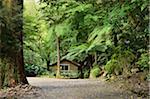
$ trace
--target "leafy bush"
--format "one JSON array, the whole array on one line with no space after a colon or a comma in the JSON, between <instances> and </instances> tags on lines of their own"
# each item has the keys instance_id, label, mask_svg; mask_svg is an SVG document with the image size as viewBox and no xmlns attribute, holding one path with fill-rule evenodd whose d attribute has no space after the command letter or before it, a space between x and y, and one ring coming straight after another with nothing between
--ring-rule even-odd
<instances>
[{"instance_id":1,"label":"leafy bush","mask_svg":"<svg viewBox=\"0 0 150 99\"><path fill-rule=\"evenodd\" d=\"M149 62L148 64L149 60L149 56L148 53L143 53L145 54L142 54L137 63L139 66L140 70L148 70L149 68Z\"/></svg>"},{"instance_id":2,"label":"leafy bush","mask_svg":"<svg viewBox=\"0 0 150 99\"><path fill-rule=\"evenodd\" d=\"M49 73L49 77L51 78L55 78L56 76L56 72L52 71L50 72Z\"/></svg>"},{"instance_id":3,"label":"leafy bush","mask_svg":"<svg viewBox=\"0 0 150 99\"><path fill-rule=\"evenodd\" d=\"M42 75L47 72L47 69L43 67L32 64L33 65L29 64L25 64L25 72L27 76L33 76Z\"/></svg>"},{"instance_id":4,"label":"leafy bush","mask_svg":"<svg viewBox=\"0 0 150 99\"><path fill-rule=\"evenodd\" d=\"M79 77L79 73L77 72L73 72L71 73L70 74L70 78L78 78Z\"/></svg>"},{"instance_id":5,"label":"leafy bush","mask_svg":"<svg viewBox=\"0 0 150 99\"><path fill-rule=\"evenodd\" d=\"M124 51L120 51L120 52L115 54L112 56L110 62L109 60L105 66L105 70L110 74L116 74L117 75L123 72L124 73L128 73L130 68L131 63L135 58L134 54L130 51L128 50Z\"/></svg>"},{"instance_id":6,"label":"leafy bush","mask_svg":"<svg viewBox=\"0 0 150 99\"><path fill-rule=\"evenodd\" d=\"M66 72L62 72L61 75L62 76L69 78L78 78L79 76L79 75L78 71L68 71Z\"/></svg>"},{"instance_id":7,"label":"leafy bush","mask_svg":"<svg viewBox=\"0 0 150 99\"><path fill-rule=\"evenodd\" d=\"M100 75L100 71L101 71L99 67L97 66L95 66L91 69L90 74L90 75L94 78L98 77Z\"/></svg>"},{"instance_id":8,"label":"leafy bush","mask_svg":"<svg viewBox=\"0 0 150 99\"><path fill-rule=\"evenodd\" d=\"M90 69L86 68L83 69L83 75L84 73L83 77L85 78L89 78L90 73Z\"/></svg>"},{"instance_id":9,"label":"leafy bush","mask_svg":"<svg viewBox=\"0 0 150 99\"><path fill-rule=\"evenodd\" d=\"M110 60L110 62L109 60L105 66L105 70L109 73L107 74L116 74L116 72L122 72L122 66L120 66L117 60L113 59Z\"/></svg>"}]
</instances>

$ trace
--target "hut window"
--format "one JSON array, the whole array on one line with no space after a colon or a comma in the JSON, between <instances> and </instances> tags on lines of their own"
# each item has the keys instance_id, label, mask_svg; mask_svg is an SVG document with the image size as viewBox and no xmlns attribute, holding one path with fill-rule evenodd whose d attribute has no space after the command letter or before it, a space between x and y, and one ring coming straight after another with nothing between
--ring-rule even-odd
<instances>
[{"instance_id":1,"label":"hut window","mask_svg":"<svg viewBox=\"0 0 150 99\"><path fill-rule=\"evenodd\" d=\"M61 64L62 70L68 70L69 64Z\"/></svg>"}]
</instances>

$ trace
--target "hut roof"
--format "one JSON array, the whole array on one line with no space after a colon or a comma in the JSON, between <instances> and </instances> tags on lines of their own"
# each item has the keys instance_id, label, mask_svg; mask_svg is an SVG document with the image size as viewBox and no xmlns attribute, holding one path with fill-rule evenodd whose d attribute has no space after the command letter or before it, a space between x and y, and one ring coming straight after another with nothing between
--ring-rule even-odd
<instances>
[{"instance_id":1,"label":"hut roof","mask_svg":"<svg viewBox=\"0 0 150 99\"><path fill-rule=\"evenodd\" d=\"M66 61L70 63L74 64L74 65L79 67L81 65L79 63L65 59L64 59L60 61L60 63L64 61ZM57 65L57 62L56 62L52 64L50 65L52 66Z\"/></svg>"}]
</instances>

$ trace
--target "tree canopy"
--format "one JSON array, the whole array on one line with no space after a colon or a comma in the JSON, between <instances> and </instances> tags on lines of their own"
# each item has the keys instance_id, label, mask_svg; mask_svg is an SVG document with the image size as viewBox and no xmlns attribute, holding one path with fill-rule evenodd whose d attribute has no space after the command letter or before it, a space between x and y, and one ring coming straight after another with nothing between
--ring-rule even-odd
<instances>
[{"instance_id":1,"label":"tree canopy","mask_svg":"<svg viewBox=\"0 0 150 99\"><path fill-rule=\"evenodd\" d=\"M123 63L120 59L124 58L129 57L129 64L131 65L136 62L137 62L141 55L148 52L148 44L149 39L148 26L148 19L149 21L148 12L148 0L115 0L68 0L40 0L37 7L38 14L32 19L36 20L34 25L32 22L33 28L30 32L29 29L25 29L26 33L30 33L35 37L39 38L37 42L35 43L36 40L33 40L34 46L38 46L33 50L33 46L31 42L28 48L31 48L33 52L38 53L39 57L43 60L47 61L48 60L52 63L56 62L57 58L56 51L56 37L60 37L60 53L61 59L66 58L70 60L74 60L81 63L85 63L89 57L91 57L90 66L95 62L99 65L104 66L108 64L115 64L111 61L115 60L115 61ZM27 21L34 21L30 18L27 18L31 16L26 16ZM26 44L29 44L29 42L27 43L25 39ZM126 61L128 64L128 60L123 60ZM27 39L30 37L28 35ZM42 46L39 48L37 47Z\"/></svg>"}]
</instances>

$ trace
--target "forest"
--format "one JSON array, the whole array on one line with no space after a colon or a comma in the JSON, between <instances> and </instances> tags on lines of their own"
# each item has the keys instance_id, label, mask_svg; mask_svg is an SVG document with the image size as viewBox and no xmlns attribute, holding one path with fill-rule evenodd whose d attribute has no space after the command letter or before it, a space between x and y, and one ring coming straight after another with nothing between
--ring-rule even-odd
<instances>
[{"instance_id":1,"label":"forest","mask_svg":"<svg viewBox=\"0 0 150 99\"><path fill-rule=\"evenodd\" d=\"M140 82L145 82L150 80L149 67L150 63L149 62L149 46L149 0L34 0L13 0L0 0L0 35L1 39L0 46L0 89L7 87L11 87L21 83L22 84L29 84L25 76L36 76L41 77L45 76L51 78L69 78L71 74L73 78L90 78L94 79L103 77L107 81L114 80L118 79L122 77L124 80L132 78L136 79L140 79ZM79 68L78 73L70 72L67 74L61 75L61 60L66 59L80 64ZM52 70L52 64L57 63L57 70L55 71Z\"/></svg>"}]
</instances>

